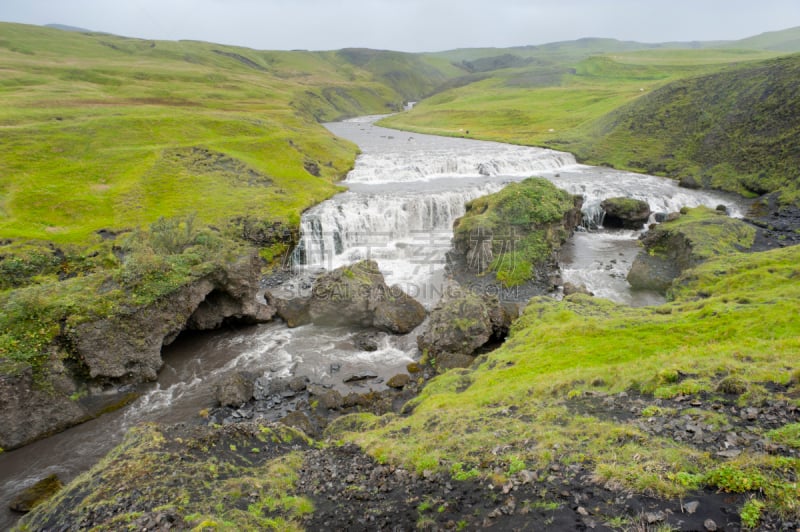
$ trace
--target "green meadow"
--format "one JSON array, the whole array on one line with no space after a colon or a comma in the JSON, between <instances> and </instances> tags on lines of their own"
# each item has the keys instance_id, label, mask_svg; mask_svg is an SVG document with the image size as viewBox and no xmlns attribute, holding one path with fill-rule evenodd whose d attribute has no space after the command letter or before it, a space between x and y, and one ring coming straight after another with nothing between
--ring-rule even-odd
<instances>
[{"instance_id":1,"label":"green meadow","mask_svg":"<svg viewBox=\"0 0 800 532\"><path fill-rule=\"evenodd\" d=\"M45 387L50 356L70 357L67 347L56 344L61 328L148 304L260 245L247 240L243 226L297 228L301 211L339 191L337 184L354 162L358 148L329 134L318 122L344 117L397 111L405 100L423 99L414 110L384 119L384 125L416 131L567 149L585 161L670 175L696 175L703 184L751 194L779 191L787 202L800 198L796 172L797 56L778 57L797 50L797 30L689 49L593 39L508 50L466 50L420 55L352 49L335 52L266 52L198 42L159 42L0 23L0 369L9 374L31 364ZM729 459L643 428L646 419L685 416L708 425L725 426L724 407L759 407L781 401L800 407L800 313L800 247L748 254L731 249L752 242L751 233L732 237L703 218L716 214L695 210L677 222L705 250L706 263L687 271L672 285L666 305L634 309L582 295L531 301L504 344L468 369L451 370L433 379L401 414L360 414L339 419L327 431L333 442L355 441L381 462L483 479L500 487L521 470L580 464L592 470L597 481L621 490L679 499L703 488L749 495L741 516L756 527L760 510L800 519L799 459L749 448ZM242 485L268 495L293 524L312 509L286 498L292 475L277 475L275 483L245 479ZM617 420L584 404L623 393L654 403L631 420ZM797 423L770 431L755 426L756 436L793 449L800 448ZM260 255L270 261L287 249L266 245ZM230 520L255 526L272 526L231 512ZM144 428L145 446L159 443L156 429ZM206 509L185 504L202 525ZM671 401L684 396L703 399L700 406ZM166 466L145 451L152 472ZM778 90L760 99L770 82ZM541 504L555 504L543 491ZM258 475L275 473L265 466Z\"/></svg>"}]
</instances>

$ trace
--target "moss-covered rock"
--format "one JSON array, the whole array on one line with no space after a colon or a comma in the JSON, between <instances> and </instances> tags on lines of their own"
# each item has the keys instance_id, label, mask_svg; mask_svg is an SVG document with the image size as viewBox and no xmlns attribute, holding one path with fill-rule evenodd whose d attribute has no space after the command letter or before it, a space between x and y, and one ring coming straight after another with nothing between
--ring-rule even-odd
<instances>
[{"instance_id":1,"label":"moss-covered rock","mask_svg":"<svg viewBox=\"0 0 800 532\"><path fill-rule=\"evenodd\" d=\"M749 249L753 244L756 232L755 228L740 220L728 217L723 213L703 207L692 209L685 209L682 215L663 224L652 227L642 238L644 248L637 256L628 275L628 281L634 288L665 292L683 271L716 256Z\"/></svg>"},{"instance_id":2,"label":"moss-covered rock","mask_svg":"<svg viewBox=\"0 0 800 532\"><path fill-rule=\"evenodd\" d=\"M59 491L64 487L57 475L53 474L37 482L24 490L16 496L14 498L9 505L9 508L17 512L26 513L55 495Z\"/></svg>"},{"instance_id":3,"label":"moss-covered rock","mask_svg":"<svg viewBox=\"0 0 800 532\"><path fill-rule=\"evenodd\" d=\"M454 223L453 251L448 255L448 268L455 278L464 286L479 287L493 286L502 288L528 286L534 293L541 293L553 288L549 277L557 267L553 255L581 221L580 208L583 200L557 188L547 180L540 178L530 178L520 182L509 185L499 192L476 199L466 204L466 214ZM515 299L505 296L501 299Z\"/></svg>"},{"instance_id":4,"label":"moss-covered rock","mask_svg":"<svg viewBox=\"0 0 800 532\"><path fill-rule=\"evenodd\" d=\"M449 361L445 365L449 367L462 367L472 362L471 355L490 341L503 339L508 331L512 318L501 304L497 297L474 293L455 284L446 287L444 296L431 313L427 330L417 338L418 347L436 360L438 366L443 361Z\"/></svg>"},{"instance_id":5,"label":"moss-covered rock","mask_svg":"<svg viewBox=\"0 0 800 532\"><path fill-rule=\"evenodd\" d=\"M632 229L636 230L641 229L648 220L651 214L651 210L649 205L646 201L625 197L608 198L601 203L601 207L605 213L603 224L606 227L615 228Z\"/></svg>"}]
</instances>

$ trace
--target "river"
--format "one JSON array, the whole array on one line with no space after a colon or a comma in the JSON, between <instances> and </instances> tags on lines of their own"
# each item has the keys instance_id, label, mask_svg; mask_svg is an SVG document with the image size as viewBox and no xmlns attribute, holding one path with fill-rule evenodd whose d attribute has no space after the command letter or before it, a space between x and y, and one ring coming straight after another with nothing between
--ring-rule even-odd
<instances>
[{"instance_id":1,"label":"river","mask_svg":"<svg viewBox=\"0 0 800 532\"><path fill-rule=\"evenodd\" d=\"M458 138L450 138L406 133L374 126L375 116L363 118L326 125L334 134L357 143L363 151L344 183L349 190L307 211L302 218L302 240L296 254L298 277L285 285L285 290L308 290L303 272L329 269L365 258L376 259L389 284L398 284L430 308L436 303L444 276L444 255L449 248L453 221L464 213L464 202L501 189L505 184L534 175L545 177L569 192L583 195L585 217L601 223L600 201L608 197L625 196L646 200L653 211L667 213L688 206L725 204L732 216L743 216L745 203L723 194L683 189L668 179L577 164L569 153ZM66 482L87 470L120 441L129 427L142 422L201 422L200 410L213 406L213 386L231 372L245 370L271 379L294 375L307 376L310 381L347 390L343 376L364 372L376 373L375 385L400 372L417 356L415 333L401 337L385 337L377 352L363 352L353 345L353 330L306 325L292 330L277 322L251 327L182 336L162 353L165 363L157 382L140 387L141 397L127 407L25 447L0 454L0 529L10 528L18 517L6 508L13 494L52 473ZM562 250L560 258L564 280L584 285L598 296L633 306L657 304L664 300L658 294L631 291L625 277L638 250L638 231L600 230L578 232Z\"/></svg>"}]
</instances>

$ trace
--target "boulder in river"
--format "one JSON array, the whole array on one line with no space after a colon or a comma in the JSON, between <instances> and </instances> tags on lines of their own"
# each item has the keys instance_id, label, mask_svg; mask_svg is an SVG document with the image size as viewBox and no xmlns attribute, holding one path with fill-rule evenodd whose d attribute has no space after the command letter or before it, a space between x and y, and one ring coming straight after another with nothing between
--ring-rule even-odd
<instances>
[{"instance_id":1,"label":"boulder in river","mask_svg":"<svg viewBox=\"0 0 800 532\"><path fill-rule=\"evenodd\" d=\"M512 318L497 298L498 297L474 293L453 283L446 287L445 294L431 313L427 330L417 338L418 348L434 357L447 354L460 355L460 365L469 360L462 356L470 356L490 341L504 338L510 326Z\"/></svg>"},{"instance_id":2,"label":"boulder in river","mask_svg":"<svg viewBox=\"0 0 800 532\"><path fill-rule=\"evenodd\" d=\"M405 334L417 327L425 318L426 312L421 304L406 294L397 286L387 286L376 262L371 260L365 260L349 266L344 266L320 276L315 283L309 303L309 316L314 323L321 325L350 325L362 327L372 327L396 334Z\"/></svg>"},{"instance_id":3,"label":"boulder in river","mask_svg":"<svg viewBox=\"0 0 800 532\"><path fill-rule=\"evenodd\" d=\"M27 513L56 494L64 487L57 475L53 474L28 487L23 490L13 498L9 505L11 510L21 513Z\"/></svg>"},{"instance_id":4,"label":"boulder in river","mask_svg":"<svg viewBox=\"0 0 800 532\"><path fill-rule=\"evenodd\" d=\"M572 196L543 178L530 178L520 182L509 184L499 192L474 199L466 204L466 213L454 223L453 249L447 256L447 269L451 276L462 285L497 295L504 301L525 301L531 297L549 292L553 289L554 272L558 271L556 252L582 221L581 207L583 200L581 196Z\"/></svg>"},{"instance_id":5,"label":"boulder in river","mask_svg":"<svg viewBox=\"0 0 800 532\"><path fill-rule=\"evenodd\" d=\"M637 254L627 278L633 288L658 291L664 293L684 271L715 256L747 250L753 245L756 231L752 226L740 220L729 217L723 213L704 207L699 207L692 209L684 209L681 216L670 216L665 223L653 226L641 239L644 249Z\"/></svg>"},{"instance_id":6,"label":"boulder in river","mask_svg":"<svg viewBox=\"0 0 800 532\"><path fill-rule=\"evenodd\" d=\"M221 406L239 407L251 399L254 394L254 379L250 376L241 372L236 372L226 377L215 387L214 394L215 398Z\"/></svg>"},{"instance_id":7,"label":"boulder in river","mask_svg":"<svg viewBox=\"0 0 800 532\"><path fill-rule=\"evenodd\" d=\"M604 227L611 228L618 228L638 230L643 228L652 213L649 205L646 201L625 197L616 197L607 199L602 201L601 206L605 213L603 221Z\"/></svg>"}]
</instances>

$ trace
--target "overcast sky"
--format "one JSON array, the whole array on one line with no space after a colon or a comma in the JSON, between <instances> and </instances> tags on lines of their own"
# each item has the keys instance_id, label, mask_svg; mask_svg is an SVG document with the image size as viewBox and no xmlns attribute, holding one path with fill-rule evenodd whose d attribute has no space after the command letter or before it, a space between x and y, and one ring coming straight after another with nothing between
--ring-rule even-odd
<instances>
[{"instance_id":1,"label":"overcast sky","mask_svg":"<svg viewBox=\"0 0 800 532\"><path fill-rule=\"evenodd\" d=\"M260 49L304 49L325 50L349 47L364 47L415 52L470 47L503 47L543 43L587 37L608 37L645 42L701 40L731 40L800 25L800 0L278 0L0 0L0 21L35 24L59 23L128 36L170 40L189 39L239 45Z\"/></svg>"}]
</instances>

